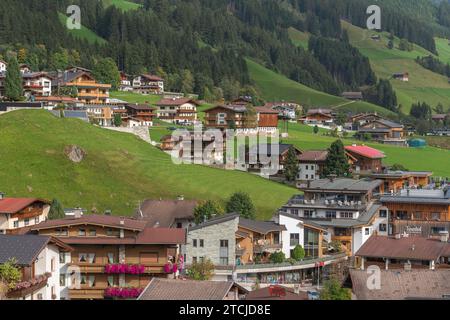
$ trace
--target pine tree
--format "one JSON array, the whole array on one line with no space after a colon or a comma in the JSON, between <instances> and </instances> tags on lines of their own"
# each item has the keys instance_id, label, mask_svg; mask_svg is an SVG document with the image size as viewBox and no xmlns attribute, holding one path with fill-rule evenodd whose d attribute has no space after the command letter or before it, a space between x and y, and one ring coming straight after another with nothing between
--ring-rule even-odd
<instances>
[{"instance_id":1,"label":"pine tree","mask_svg":"<svg viewBox=\"0 0 450 320\"><path fill-rule=\"evenodd\" d=\"M336 140L330 147L328 151L328 156L322 174L322 178L325 178L331 175L335 175L339 177L346 177L350 176L350 171L349 173L350 167L347 158L345 154L345 149L343 144L341 140Z\"/></svg>"},{"instance_id":2,"label":"pine tree","mask_svg":"<svg viewBox=\"0 0 450 320\"><path fill-rule=\"evenodd\" d=\"M5 86L4 84L5 90L5 94L6 98L12 101L17 101L22 100L23 96L22 77L20 71L19 65L16 58L13 57L8 60L8 67L6 73Z\"/></svg>"},{"instance_id":3,"label":"pine tree","mask_svg":"<svg viewBox=\"0 0 450 320\"><path fill-rule=\"evenodd\" d=\"M254 219L256 214L256 209L250 197L247 193L241 192L236 192L230 198L226 205L226 211L229 213L238 213L243 217L249 219Z\"/></svg>"},{"instance_id":4,"label":"pine tree","mask_svg":"<svg viewBox=\"0 0 450 320\"><path fill-rule=\"evenodd\" d=\"M60 202L56 199L54 199L51 204L50 210L48 215L48 219L51 220L61 219L65 218L65 214L62 206Z\"/></svg>"},{"instance_id":5,"label":"pine tree","mask_svg":"<svg viewBox=\"0 0 450 320\"><path fill-rule=\"evenodd\" d=\"M297 156L295 148L292 145L289 149L286 161L285 167L285 177L288 182L291 182L296 181L299 171L299 165Z\"/></svg>"}]
</instances>

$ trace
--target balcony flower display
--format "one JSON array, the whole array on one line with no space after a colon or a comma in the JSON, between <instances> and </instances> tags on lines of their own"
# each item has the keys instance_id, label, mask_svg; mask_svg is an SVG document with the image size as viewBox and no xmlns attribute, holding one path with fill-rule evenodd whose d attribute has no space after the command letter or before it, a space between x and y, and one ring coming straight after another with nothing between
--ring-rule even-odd
<instances>
[{"instance_id":1,"label":"balcony flower display","mask_svg":"<svg viewBox=\"0 0 450 320\"><path fill-rule=\"evenodd\" d=\"M105 266L105 273L108 274L131 274L135 275L144 274L145 272L145 266L143 265L138 265L118 264L109 264Z\"/></svg>"},{"instance_id":2,"label":"balcony flower display","mask_svg":"<svg viewBox=\"0 0 450 320\"><path fill-rule=\"evenodd\" d=\"M17 284L14 289L10 290L12 291L15 291L29 288L40 284L47 281L51 276L51 273L45 273L45 274L38 276L37 277L27 281L23 281Z\"/></svg>"},{"instance_id":3,"label":"balcony flower display","mask_svg":"<svg viewBox=\"0 0 450 320\"><path fill-rule=\"evenodd\" d=\"M164 265L164 273L170 274L172 273L176 273L179 269L178 265L176 264L168 263Z\"/></svg>"},{"instance_id":4,"label":"balcony flower display","mask_svg":"<svg viewBox=\"0 0 450 320\"><path fill-rule=\"evenodd\" d=\"M140 297L139 296L143 290L139 288L124 288L112 287L114 288L109 288L105 289L105 297L114 298L131 299Z\"/></svg>"}]
</instances>

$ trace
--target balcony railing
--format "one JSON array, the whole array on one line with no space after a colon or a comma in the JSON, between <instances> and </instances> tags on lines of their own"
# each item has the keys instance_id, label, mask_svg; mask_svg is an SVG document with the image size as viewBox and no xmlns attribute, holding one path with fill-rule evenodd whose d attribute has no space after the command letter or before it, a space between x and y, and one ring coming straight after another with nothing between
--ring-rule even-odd
<instances>
[{"instance_id":1,"label":"balcony railing","mask_svg":"<svg viewBox=\"0 0 450 320\"><path fill-rule=\"evenodd\" d=\"M337 208L346 209L351 209L360 210L366 208L366 204L361 201L352 201L330 200L313 200L297 199L293 199L288 202L288 206L296 206L319 207Z\"/></svg>"}]
</instances>

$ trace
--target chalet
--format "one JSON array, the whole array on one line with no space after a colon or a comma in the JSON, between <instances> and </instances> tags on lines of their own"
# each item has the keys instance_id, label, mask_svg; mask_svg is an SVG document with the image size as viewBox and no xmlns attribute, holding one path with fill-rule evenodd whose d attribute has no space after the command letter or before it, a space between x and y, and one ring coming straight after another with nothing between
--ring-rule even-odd
<instances>
[{"instance_id":1,"label":"chalet","mask_svg":"<svg viewBox=\"0 0 450 320\"><path fill-rule=\"evenodd\" d=\"M37 72L33 73L21 73L22 79L23 91L23 95L28 98L35 97L47 97L51 95L52 89L51 85L52 79L47 73L43 72ZM4 96L4 85L6 77L6 73L0 73L0 96Z\"/></svg>"},{"instance_id":2,"label":"chalet","mask_svg":"<svg viewBox=\"0 0 450 320\"><path fill-rule=\"evenodd\" d=\"M148 127L153 126L153 120L156 115L154 114L155 108L149 106L145 104L126 104L125 107L125 114L122 114L122 118L124 121L127 127Z\"/></svg>"},{"instance_id":3,"label":"chalet","mask_svg":"<svg viewBox=\"0 0 450 320\"><path fill-rule=\"evenodd\" d=\"M158 108L157 113L158 118L164 121L177 124L192 124L197 122L198 117L197 112L197 108L200 104L196 101L192 99L188 98L174 98L170 99L163 99L158 102L157 105Z\"/></svg>"},{"instance_id":4,"label":"chalet","mask_svg":"<svg viewBox=\"0 0 450 320\"><path fill-rule=\"evenodd\" d=\"M32 226L46 220L50 209L50 203L46 200L34 198L6 198L3 193L0 193L0 234L11 233L18 231L19 229Z\"/></svg>"},{"instance_id":5,"label":"chalet","mask_svg":"<svg viewBox=\"0 0 450 320\"><path fill-rule=\"evenodd\" d=\"M364 179L358 180L339 178L340 179L330 178L311 181L305 186L299 188L305 194L295 196L281 209L280 213L287 213L302 218L305 223L316 224L328 231L324 239L328 242L337 241L341 243L343 250L350 254L355 253L368 238L376 232L387 235L387 216L381 212L382 206L377 202L376 195L380 193L382 186L382 181Z\"/></svg>"},{"instance_id":6,"label":"chalet","mask_svg":"<svg viewBox=\"0 0 450 320\"><path fill-rule=\"evenodd\" d=\"M287 159L290 148L294 148L297 159L301 156L303 152L299 149L293 145L289 144L280 144L276 145L268 144L263 144L261 143L250 148L246 156L246 168L251 171L259 171L263 168L268 167L272 168L277 171L279 175L283 174ZM276 164L272 162L276 161L277 168L272 167Z\"/></svg>"},{"instance_id":7,"label":"chalet","mask_svg":"<svg viewBox=\"0 0 450 320\"><path fill-rule=\"evenodd\" d=\"M86 73L90 75L92 75L92 71L93 70L82 67L76 66L69 66L65 71L69 73L75 73L82 72Z\"/></svg>"},{"instance_id":8,"label":"chalet","mask_svg":"<svg viewBox=\"0 0 450 320\"><path fill-rule=\"evenodd\" d=\"M161 228L174 228L185 229L194 225L194 210L200 202L193 200L184 200L184 197L180 196L177 200L145 200L140 206L135 215L136 219L146 221L148 227Z\"/></svg>"},{"instance_id":9,"label":"chalet","mask_svg":"<svg viewBox=\"0 0 450 320\"><path fill-rule=\"evenodd\" d=\"M329 126L333 124L334 122L334 117L333 113L331 109L311 109L307 111L307 115L303 117L299 120L301 123L308 124L316 124L320 125Z\"/></svg>"},{"instance_id":10,"label":"chalet","mask_svg":"<svg viewBox=\"0 0 450 320\"><path fill-rule=\"evenodd\" d=\"M30 66L26 64L20 64L19 67L20 72L23 74L32 73Z\"/></svg>"},{"instance_id":11,"label":"chalet","mask_svg":"<svg viewBox=\"0 0 450 320\"><path fill-rule=\"evenodd\" d=\"M354 295L357 300L415 300L448 300L450 289L450 270L410 270L381 270L379 274L381 280L380 287L375 290L367 285L373 280L373 273L365 270L350 269L350 274L352 285L352 290Z\"/></svg>"},{"instance_id":12,"label":"chalet","mask_svg":"<svg viewBox=\"0 0 450 320\"><path fill-rule=\"evenodd\" d=\"M355 254L357 267L364 271L368 266L376 265L381 267L386 270L397 269L403 269L407 270L416 269L425 269L434 270L442 267L447 269L450 268L450 245L448 236L448 232L442 234L439 239L432 239L420 236L398 235L394 237L379 236L375 235L369 238L366 242Z\"/></svg>"},{"instance_id":13,"label":"chalet","mask_svg":"<svg viewBox=\"0 0 450 320\"><path fill-rule=\"evenodd\" d=\"M154 300L158 301L177 300L197 300L204 301L213 300L217 301L224 300L242 300L249 291L232 281L204 281L182 280L174 280L154 278L144 290L137 300Z\"/></svg>"},{"instance_id":14,"label":"chalet","mask_svg":"<svg viewBox=\"0 0 450 320\"><path fill-rule=\"evenodd\" d=\"M121 73L120 71L120 82L119 91L133 91L133 77L129 75L122 71Z\"/></svg>"},{"instance_id":15,"label":"chalet","mask_svg":"<svg viewBox=\"0 0 450 320\"><path fill-rule=\"evenodd\" d=\"M254 107L255 111L256 109L258 124L258 128L259 132L264 132L270 134L274 134L278 128L278 114L279 112L266 107Z\"/></svg>"},{"instance_id":16,"label":"chalet","mask_svg":"<svg viewBox=\"0 0 450 320\"><path fill-rule=\"evenodd\" d=\"M340 96L346 99L354 101L358 101L363 100L363 96L362 92L343 92Z\"/></svg>"},{"instance_id":17,"label":"chalet","mask_svg":"<svg viewBox=\"0 0 450 320\"><path fill-rule=\"evenodd\" d=\"M74 88L76 92L78 100L86 104L103 104L107 103L109 96L109 92L111 88L111 84L103 84L97 83L90 73L83 71L78 71L70 70L61 74L57 74L56 79L52 83L53 91L58 93L60 87Z\"/></svg>"},{"instance_id":18,"label":"chalet","mask_svg":"<svg viewBox=\"0 0 450 320\"><path fill-rule=\"evenodd\" d=\"M405 73L394 73L392 76L393 79L399 80L405 82L409 82L409 73L407 72L403 72Z\"/></svg>"},{"instance_id":19,"label":"chalet","mask_svg":"<svg viewBox=\"0 0 450 320\"><path fill-rule=\"evenodd\" d=\"M7 64L4 60L0 60L0 73L3 73L7 71Z\"/></svg>"},{"instance_id":20,"label":"chalet","mask_svg":"<svg viewBox=\"0 0 450 320\"><path fill-rule=\"evenodd\" d=\"M133 91L137 93L144 94L164 94L164 79L154 75L147 74L143 74L134 78L132 82Z\"/></svg>"},{"instance_id":21,"label":"chalet","mask_svg":"<svg viewBox=\"0 0 450 320\"><path fill-rule=\"evenodd\" d=\"M295 103L291 102L271 102L265 104L265 107L274 110L278 111L280 120L281 119L285 119L294 120L296 119L296 112L302 110L301 106Z\"/></svg>"},{"instance_id":22,"label":"chalet","mask_svg":"<svg viewBox=\"0 0 450 320\"><path fill-rule=\"evenodd\" d=\"M426 172L404 171L395 171L384 169L382 172L369 174L368 176L373 179L384 180L384 190L387 192L395 193L407 188L424 188L428 186L430 182L433 172Z\"/></svg>"},{"instance_id":23,"label":"chalet","mask_svg":"<svg viewBox=\"0 0 450 320\"><path fill-rule=\"evenodd\" d=\"M437 122L442 122L443 124L448 117L450 120L450 114L434 114L436 115L432 115L432 121Z\"/></svg>"},{"instance_id":24,"label":"chalet","mask_svg":"<svg viewBox=\"0 0 450 320\"><path fill-rule=\"evenodd\" d=\"M226 129L234 129L245 131L251 129L255 132L257 132L257 122L253 120L251 124L247 123L246 114L247 114L247 110L246 106L238 105L218 105L205 111L205 126L209 129L213 128L225 130Z\"/></svg>"},{"instance_id":25,"label":"chalet","mask_svg":"<svg viewBox=\"0 0 450 320\"><path fill-rule=\"evenodd\" d=\"M178 159L182 162L186 163L190 163L210 165L216 164L221 165L224 163L224 157L226 150L226 145L224 133L222 131L210 132L205 132L187 131L186 131L175 134L163 136L161 139L161 150L169 152L174 159Z\"/></svg>"},{"instance_id":26,"label":"chalet","mask_svg":"<svg viewBox=\"0 0 450 320\"><path fill-rule=\"evenodd\" d=\"M41 102L0 102L0 114L12 111L19 110L37 110L44 109L44 104Z\"/></svg>"},{"instance_id":27,"label":"chalet","mask_svg":"<svg viewBox=\"0 0 450 320\"><path fill-rule=\"evenodd\" d=\"M380 200L383 205L387 208L389 217L389 235L401 234L420 235L424 237L438 237L440 232L446 232L450 231L450 187L446 186L443 190L408 189L389 195L382 196Z\"/></svg>"},{"instance_id":28,"label":"chalet","mask_svg":"<svg viewBox=\"0 0 450 320\"><path fill-rule=\"evenodd\" d=\"M242 96L234 100L229 104L233 105L246 106L253 103L252 97L246 96Z\"/></svg>"},{"instance_id":29,"label":"chalet","mask_svg":"<svg viewBox=\"0 0 450 320\"><path fill-rule=\"evenodd\" d=\"M322 172L328 156L328 150L321 150L319 151L304 151L299 157L299 174L297 180L301 183L314 180L320 179Z\"/></svg>"},{"instance_id":30,"label":"chalet","mask_svg":"<svg viewBox=\"0 0 450 320\"><path fill-rule=\"evenodd\" d=\"M360 138L367 134L374 140L384 144L389 144L399 146L407 146L407 141L404 136L406 136L404 126L388 120L376 120L366 124L359 127L357 134Z\"/></svg>"},{"instance_id":31,"label":"chalet","mask_svg":"<svg viewBox=\"0 0 450 320\"><path fill-rule=\"evenodd\" d=\"M352 169L354 173L381 173L383 169L382 160L386 157L384 153L376 149L366 146L361 146L354 145L345 147L346 153L351 155L354 159L355 157L357 162L353 163Z\"/></svg>"},{"instance_id":32,"label":"chalet","mask_svg":"<svg viewBox=\"0 0 450 320\"><path fill-rule=\"evenodd\" d=\"M350 130L358 131L359 127L372 122L376 120L382 120L383 118L375 112L376 113L361 113L353 116L349 118L348 122L346 123L346 127L350 128Z\"/></svg>"},{"instance_id":33,"label":"chalet","mask_svg":"<svg viewBox=\"0 0 450 320\"><path fill-rule=\"evenodd\" d=\"M61 263L60 256L70 252L74 249L53 237L48 236L28 235L0 235L0 265L12 260L14 261L21 272L21 279L14 287L6 292L6 299L11 300L59 300L63 298L62 294L67 288L65 283L61 281L60 272L65 263Z\"/></svg>"},{"instance_id":34,"label":"chalet","mask_svg":"<svg viewBox=\"0 0 450 320\"><path fill-rule=\"evenodd\" d=\"M42 102L45 108L48 109L52 109L60 105L68 106L73 107L81 107L83 104L75 98L64 96L38 96L33 99L37 102Z\"/></svg>"},{"instance_id":35,"label":"chalet","mask_svg":"<svg viewBox=\"0 0 450 320\"><path fill-rule=\"evenodd\" d=\"M84 299L93 300L100 299L137 298L153 277L171 278L179 272L178 265L179 246L185 243L185 230L181 229L153 228L147 226L147 222L134 219L105 215L76 215L75 217L48 221L35 226L30 230L41 235L55 237L64 243L73 247L74 251L60 258L62 262L79 267L81 273L79 277L72 278L70 268L61 277L70 284L65 299Z\"/></svg>"},{"instance_id":36,"label":"chalet","mask_svg":"<svg viewBox=\"0 0 450 320\"><path fill-rule=\"evenodd\" d=\"M84 108L83 109L87 112L90 122L97 125L105 127L109 127L113 126L113 111L112 106L108 105L100 104L86 104Z\"/></svg>"}]
</instances>

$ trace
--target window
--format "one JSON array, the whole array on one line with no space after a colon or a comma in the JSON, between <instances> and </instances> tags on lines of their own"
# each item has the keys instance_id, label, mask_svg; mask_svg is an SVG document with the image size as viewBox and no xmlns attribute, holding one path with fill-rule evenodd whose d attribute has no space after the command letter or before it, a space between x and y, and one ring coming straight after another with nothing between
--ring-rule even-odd
<instances>
[{"instance_id":1,"label":"window","mask_svg":"<svg viewBox=\"0 0 450 320\"><path fill-rule=\"evenodd\" d=\"M440 213L439 213L434 212L433 214L432 212L431 218L432 216L432 220L440 220Z\"/></svg>"},{"instance_id":2,"label":"window","mask_svg":"<svg viewBox=\"0 0 450 320\"><path fill-rule=\"evenodd\" d=\"M61 287L65 287L66 285L66 278L65 274L60 274L60 280L59 278L60 285Z\"/></svg>"},{"instance_id":3,"label":"window","mask_svg":"<svg viewBox=\"0 0 450 320\"><path fill-rule=\"evenodd\" d=\"M368 235L370 235L370 228L365 228L365 233L366 237Z\"/></svg>"},{"instance_id":4,"label":"window","mask_svg":"<svg viewBox=\"0 0 450 320\"><path fill-rule=\"evenodd\" d=\"M81 274L83 275L80 275L80 285L86 285L87 283L87 276L85 274Z\"/></svg>"},{"instance_id":5,"label":"window","mask_svg":"<svg viewBox=\"0 0 450 320\"><path fill-rule=\"evenodd\" d=\"M64 252L60 252L59 255L59 260L60 264L65 264L66 262L66 253Z\"/></svg>"},{"instance_id":6,"label":"window","mask_svg":"<svg viewBox=\"0 0 450 320\"><path fill-rule=\"evenodd\" d=\"M95 277L94 275L90 275L89 277L89 281L88 283L89 287L93 288L94 286L95 288Z\"/></svg>"},{"instance_id":7,"label":"window","mask_svg":"<svg viewBox=\"0 0 450 320\"><path fill-rule=\"evenodd\" d=\"M18 220L13 222L13 227L15 228L19 228L19 221Z\"/></svg>"},{"instance_id":8,"label":"window","mask_svg":"<svg viewBox=\"0 0 450 320\"><path fill-rule=\"evenodd\" d=\"M107 283L108 287L114 287L115 285L115 280L114 276L108 276L107 279Z\"/></svg>"},{"instance_id":9,"label":"window","mask_svg":"<svg viewBox=\"0 0 450 320\"><path fill-rule=\"evenodd\" d=\"M86 230L84 229L79 229L79 236L86 236Z\"/></svg>"},{"instance_id":10,"label":"window","mask_svg":"<svg viewBox=\"0 0 450 320\"><path fill-rule=\"evenodd\" d=\"M305 175L306 179L309 179L309 175L307 174Z\"/></svg>"},{"instance_id":11,"label":"window","mask_svg":"<svg viewBox=\"0 0 450 320\"><path fill-rule=\"evenodd\" d=\"M178 229L182 229L182 223L178 222L180 223L177 223L177 227Z\"/></svg>"},{"instance_id":12,"label":"window","mask_svg":"<svg viewBox=\"0 0 450 320\"><path fill-rule=\"evenodd\" d=\"M299 244L299 234L297 233L291 233L290 236L290 244L291 246L295 246Z\"/></svg>"},{"instance_id":13,"label":"window","mask_svg":"<svg viewBox=\"0 0 450 320\"><path fill-rule=\"evenodd\" d=\"M336 218L337 214L336 215L336 211L326 211L326 218Z\"/></svg>"},{"instance_id":14,"label":"window","mask_svg":"<svg viewBox=\"0 0 450 320\"><path fill-rule=\"evenodd\" d=\"M228 246L229 243L228 240L220 240L220 247L223 248L228 248L229 244Z\"/></svg>"},{"instance_id":15,"label":"window","mask_svg":"<svg viewBox=\"0 0 450 320\"><path fill-rule=\"evenodd\" d=\"M228 260L229 262L228 258L221 257L220 260L220 265L224 266L228 265Z\"/></svg>"},{"instance_id":16,"label":"window","mask_svg":"<svg viewBox=\"0 0 450 320\"><path fill-rule=\"evenodd\" d=\"M220 240L220 249L219 253L220 261L220 265L228 265L229 249L229 241L227 240Z\"/></svg>"},{"instance_id":17,"label":"window","mask_svg":"<svg viewBox=\"0 0 450 320\"><path fill-rule=\"evenodd\" d=\"M95 263L96 257L95 253L89 253L88 256L88 262L91 264Z\"/></svg>"},{"instance_id":18,"label":"window","mask_svg":"<svg viewBox=\"0 0 450 320\"><path fill-rule=\"evenodd\" d=\"M352 219L353 217L353 213L351 212L341 212L340 214L340 218L348 218Z\"/></svg>"},{"instance_id":19,"label":"window","mask_svg":"<svg viewBox=\"0 0 450 320\"><path fill-rule=\"evenodd\" d=\"M295 214L293 215L299 216L299 210L297 209L290 209L290 213Z\"/></svg>"},{"instance_id":20,"label":"window","mask_svg":"<svg viewBox=\"0 0 450 320\"><path fill-rule=\"evenodd\" d=\"M204 245L204 241L202 238L200 241L200 247L202 247L203 249Z\"/></svg>"},{"instance_id":21,"label":"window","mask_svg":"<svg viewBox=\"0 0 450 320\"><path fill-rule=\"evenodd\" d=\"M444 227L432 227L431 229L431 233L435 235L436 235L443 231L446 231L446 228Z\"/></svg>"},{"instance_id":22,"label":"window","mask_svg":"<svg viewBox=\"0 0 450 320\"><path fill-rule=\"evenodd\" d=\"M225 125L226 123L226 114L224 113L218 113L217 116L217 124L221 125Z\"/></svg>"},{"instance_id":23,"label":"window","mask_svg":"<svg viewBox=\"0 0 450 320\"><path fill-rule=\"evenodd\" d=\"M51 261L50 265L51 263L51 271L54 272L56 267L55 258L52 258Z\"/></svg>"},{"instance_id":24,"label":"window","mask_svg":"<svg viewBox=\"0 0 450 320\"><path fill-rule=\"evenodd\" d=\"M95 237L96 235L96 230L94 229L90 229L89 232L89 236L91 237Z\"/></svg>"},{"instance_id":25,"label":"window","mask_svg":"<svg viewBox=\"0 0 450 320\"><path fill-rule=\"evenodd\" d=\"M200 257L199 261L200 259L200 263L204 263L205 259L205 257Z\"/></svg>"},{"instance_id":26,"label":"window","mask_svg":"<svg viewBox=\"0 0 450 320\"><path fill-rule=\"evenodd\" d=\"M379 231L382 232L386 232L387 230L387 225L385 224L380 224L379 227Z\"/></svg>"},{"instance_id":27,"label":"window","mask_svg":"<svg viewBox=\"0 0 450 320\"><path fill-rule=\"evenodd\" d=\"M114 253L108 253L107 256L109 265L110 264L116 263L115 262L115 257Z\"/></svg>"},{"instance_id":28,"label":"window","mask_svg":"<svg viewBox=\"0 0 450 320\"><path fill-rule=\"evenodd\" d=\"M307 218L312 218L314 214L314 210L304 210L304 217Z\"/></svg>"},{"instance_id":29,"label":"window","mask_svg":"<svg viewBox=\"0 0 450 320\"><path fill-rule=\"evenodd\" d=\"M40 222L40 217L38 216L36 217L35 218L35 224L39 224Z\"/></svg>"},{"instance_id":30,"label":"window","mask_svg":"<svg viewBox=\"0 0 450 320\"><path fill-rule=\"evenodd\" d=\"M37 295L37 299L39 300L43 300L43 295L44 294L40 293Z\"/></svg>"},{"instance_id":31,"label":"window","mask_svg":"<svg viewBox=\"0 0 450 320\"><path fill-rule=\"evenodd\" d=\"M307 164L306 166L306 170L309 170L309 166Z\"/></svg>"},{"instance_id":32,"label":"window","mask_svg":"<svg viewBox=\"0 0 450 320\"><path fill-rule=\"evenodd\" d=\"M387 210L380 210L379 213L380 218L387 218Z\"/></svg>"},{"instance_id":33,"label":"window","mask_svg":"<svg viewBox=\"0 0 450 320\"><path fill-rule=\"evenodd\" d=\"M56 235L59 236L68 236L68 229L56 229Z\"/></svg>"},{"instance_id":34,"label":"window","mask_svg":"<svg viewBox=\"0 0 450 320\"><path fill-rule=\"evenodd\" d=\"M196 247L198 246L197 239L194 239L193 242L193 247L197 248Z\"/></svg>"},{"instance_id":35,"label":"window","mask_svg":"<svg viewBox=\"0 0 450 320\"><path fill-rule=\"evenodd\" d=\"M315 178L315 176L313 175L311 175L311 179L314 180Z\"/></svg>"},{"instance_id":36,"label":"window","mask_svg":"<svg viewBox=\"0 0 450 320\"><path fill-rule=\"evenodd\" d=\"M87 261L87 254L85 253L79 253L79 262L84 263L88 262Z\"/></svg>"},{"instance_id":37,"label":"window","mask_svg":"<svg viewBox=\"0 0 450 320\"><path fill-rule=\"evenodd\" d=\"M314 170L315 168L315 166L313 165L311 165L311 170Z\"/></svg>"},{"instance_id":38,"label":"window","mask_svg":"<svg viewBox=\"0 0 450 320\"><path fill-rule=\"evenodd\" d=\"M413 215L413 219L416 220L422 220L423 214L422 216L422 212L414 212Z\"/></svg>"},{"instance_id":39,"label":"window","mask_svg":"<svg viewBox=\"0 0 450 320\"><path fill-rule=\"evenodd\" d=\"M24 225L27 226L29 226L29 218L26 218L24 221Z\"/></svg>"}]
</instances>

